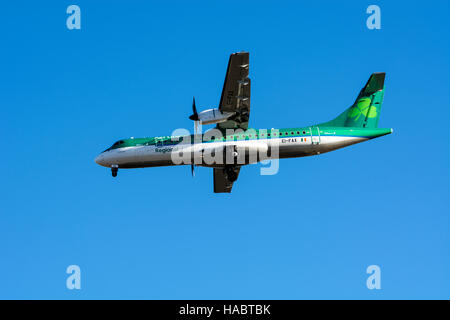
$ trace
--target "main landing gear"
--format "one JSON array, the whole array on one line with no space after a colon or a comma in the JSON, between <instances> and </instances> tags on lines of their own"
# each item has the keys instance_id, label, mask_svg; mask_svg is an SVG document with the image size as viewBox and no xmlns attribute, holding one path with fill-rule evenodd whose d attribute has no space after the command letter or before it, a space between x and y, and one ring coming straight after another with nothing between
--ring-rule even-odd
<instances>
[{"instance_id":1,"label":"main landing gear","mask_svg":"<svg viewBox=\"0 0 450 320\"><path fill-rule=\"evenodd\" d=\"M111 165L111 170L113 178L114 177L116 177L118 172L118 167L117 165L113 165L112 167Z\"/></svg>"},{"instance_id":2,"label":"main landing gear","mask_svg":"<svg viewBox=\"0 0 450 320\"><path fill-rule=\"evenodd\" d=\"M231 182L235 182L236 181L238 176L236 172L235 172L233 167L232 166L228 166L225 168L225 172L229 181Z\"/></svg>"}]
</instances>

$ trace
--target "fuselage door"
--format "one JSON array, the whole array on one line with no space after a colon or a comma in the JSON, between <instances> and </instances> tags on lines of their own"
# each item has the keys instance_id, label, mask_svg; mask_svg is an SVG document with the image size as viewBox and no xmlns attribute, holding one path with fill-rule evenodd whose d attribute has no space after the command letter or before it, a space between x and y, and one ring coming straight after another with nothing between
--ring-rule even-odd
<instances>
[{"instance_id":1,"label":"fuselage door","mask_svg":"<svg viewBox=\"0 0 450 320\"><path fill-rule=\"evenodd\" d=\"M155 141L155 146L156 148L160 148L163 147L163 143L162 139L156 138Z\"/></svg>"},{"instance_id":2,"label":"fuselage door","mask_svg":"<svg viewBox=\"0 0 450 320\"><path fill-rule=\"evenodd\" d=\"M313 145L319 145L321 140L320 134L320 130L319 127L310 127L311 137L311 141Z\"/></svg>"}]
</instances>

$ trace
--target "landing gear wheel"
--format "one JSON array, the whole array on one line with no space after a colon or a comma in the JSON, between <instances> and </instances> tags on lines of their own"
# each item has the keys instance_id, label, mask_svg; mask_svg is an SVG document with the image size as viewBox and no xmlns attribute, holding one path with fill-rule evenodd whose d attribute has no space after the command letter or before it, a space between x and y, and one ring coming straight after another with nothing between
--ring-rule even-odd
<instances>
[{"instance_id":1,"label":"landing gear wheel","mask_svg":"<svg viewBox=\"0 0 450 320\"><path fill-rule=\"evenodd\" d=\"M227 177L230 182L234 182L236 181L238 177L236 173L233 169L233 168L229 167L231 168L226 168L225 172L226 172Z\"/></svg>"},{"instance_id":2,"label":"landing gear wheel","mask_svg":"<svg viewBox=\"0 0 450 320\"><path fill-rule=\"evenodd\" d=\"M116 177L118 172L118 168L117 167L113 167L112 169L111 167L112 176L115 177Z\"/></svg>"}]
</instances>

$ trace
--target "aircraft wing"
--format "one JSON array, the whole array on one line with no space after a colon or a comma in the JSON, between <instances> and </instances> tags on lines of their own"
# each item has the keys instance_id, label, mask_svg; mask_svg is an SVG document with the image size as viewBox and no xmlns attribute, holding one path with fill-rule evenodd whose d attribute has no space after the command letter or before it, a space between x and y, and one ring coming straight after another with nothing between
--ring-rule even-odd
<instances>
[{"instance_id":1,"label":"aircraft wing","mask_svg":"<svg viewBox=\"0 0 450 320\"><path fill-rule=\"evenodd\" d=\"M228 176L225 168L214 168L214 173L213 171L214 179L214 192L217 193L230 193L234 182L231 182L228 178ZM240 167L234 167L233 170L236 175L236 180L238 176L240 171Z\"/></svg>"},{"instance_id":2,"label":"aircraft wing","mask_svg":"<svg viewBox=\"0 0 450 320\"><path fill-rule=\"evenodd\" d=\"M219 111L233 112L236 113L227 120L227 121L217 124L217 129L225 129L230 128L235 129L239 128L245 130L248 128L250 108L250 79L248 78L249 72L249 52L238 52L230 55L229 61L226 74L223 88L219 105Z\"/></svg>"}]
</instances>

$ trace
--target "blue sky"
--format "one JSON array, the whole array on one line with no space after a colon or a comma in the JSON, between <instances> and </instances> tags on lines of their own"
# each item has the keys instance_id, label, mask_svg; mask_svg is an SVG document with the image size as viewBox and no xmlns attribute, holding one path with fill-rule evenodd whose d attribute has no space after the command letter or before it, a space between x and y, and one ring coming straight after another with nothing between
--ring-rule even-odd
<instances>
[{"instance_id":1,"label":"blue sky","mask_svg":"<svg viewBox=\"0 0 450 320\"><path fill-rule=\"evenodd\" d=\"M1 103L0 132L3 138L0 219L0 298L88 299L103 298L189 299L385 299L450 298L449 138L449 46L448 1L373 1L315 1L310 3L270 1L76 1L5 2L0 11L1 42L2 40L0 90ZM385 98L379 126L394 129L394 134L320 156L281 161L278 175L259 176L260 165L244 167L231 195L212 193L212 170L198 167L194 180L187 166L120 171L116 180L92 159L119 138L167 135L177 128L193 129L189 116L193 94L201 107L215 107L219 100L229 53L243 50L250 52L252 87L251 127L259 128L304 126L330 120L350 105L372 72L387 71ZM81 7L82 29L70 31L66 27L66 6L75 3ZM82 290L66 290L66 267L73 264L81 266ZM382 30L366 29L366 8L372 3L381 7ZM366 268L373 264L381 266L381 291L366 289Z\"/></svg>"}]
</instances>

